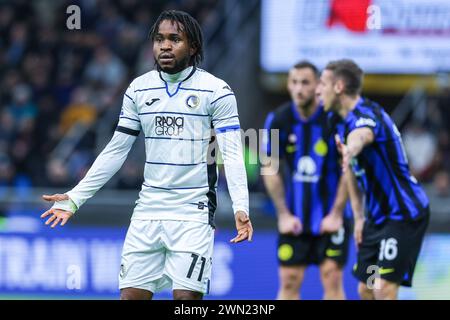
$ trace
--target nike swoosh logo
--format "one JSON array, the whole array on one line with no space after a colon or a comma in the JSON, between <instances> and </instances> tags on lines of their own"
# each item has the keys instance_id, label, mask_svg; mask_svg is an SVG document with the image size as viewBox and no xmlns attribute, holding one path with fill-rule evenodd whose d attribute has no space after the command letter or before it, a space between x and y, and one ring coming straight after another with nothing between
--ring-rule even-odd
<instances>
[{"instance_id":1,"label":"nike swoosh logo","mask_svg":"<svg viewBox=\"0 0 450 320\"><path fill-rule=\"evenodd\" d=\"M326 252L326 256L331 257L336 257L341 255L342 253L342 251L340 250L327 249Z\"/></svg>"},{"instance_id":2,"label":"nike swoosh logo","mask_svg":"<svg viewBox=\"0 0 450 320\"><path fill-rule=\"evenodd\" d=\"M150 101L152 102L146 102L145 104L148 106L150 106L157 101L161 100L158 98L154 98Z\"/></svg>"},{"instance_id":3,"label":"nike swoosh logo","mask_svg":"<svg viewBox=\"0 0 450 320\"><path fill-rule=\"evenodd\" d=\"M385 268L380 268L379 270L379 274L381 275L391 273L392 273L396 270L394 268L390 268L384 269Z\"/></svg>"}]
</instances>

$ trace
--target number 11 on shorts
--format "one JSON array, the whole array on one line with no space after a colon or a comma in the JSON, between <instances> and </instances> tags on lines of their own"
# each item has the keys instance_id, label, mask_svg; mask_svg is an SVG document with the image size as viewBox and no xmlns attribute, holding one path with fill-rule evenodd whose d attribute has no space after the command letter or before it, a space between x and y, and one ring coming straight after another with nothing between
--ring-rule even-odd
<instances>
[{"instance_id":1,"label":"number 11 on shorts","mask_svg":"<svg viewBox=\"0 0 450 320\"><path fill-rule=\"evenodd\" d=\"M199 255L192 253L194 254L191 254L192 259L193 259L188 272L187 274L187 278L191 279L192 274L199 257ZM197 279L200 283L201 281L206 261L206 258L204 257L200 257L200 259L202 262L198 278Z\"/></svg>"}]
</instances>

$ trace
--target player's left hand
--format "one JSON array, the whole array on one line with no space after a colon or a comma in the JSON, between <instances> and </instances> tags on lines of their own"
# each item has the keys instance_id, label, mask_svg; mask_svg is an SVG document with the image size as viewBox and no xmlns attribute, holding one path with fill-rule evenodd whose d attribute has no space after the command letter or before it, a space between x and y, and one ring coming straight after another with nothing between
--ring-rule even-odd
<instances>
[{"instance_id":1,"label":"player's left hand","mask_svg":"<svg viewBox=\"0 0 450 320\"><path fill-rule=\"evenodd\" d=\"M236 237L230 240L231 243L237 243L242 241L246 239L248 239L248 241L252 241L253 232L253 228L249 217L245 212L241 211L237 211L235 214L236 227L238 234Z\"/></svg>"},{"instance_id":2,"label":"player's left hand","mask_svg":"<svg viewBox=\"0 0 450 320\"><path fill-rule=\"evenodd\" d=\"M320 232L321 234L326 233L335 233L339 231L343 224L343 220L342 215L334 211L332 211L322 219L320 228Z\"/></svg>"}]
</instances>

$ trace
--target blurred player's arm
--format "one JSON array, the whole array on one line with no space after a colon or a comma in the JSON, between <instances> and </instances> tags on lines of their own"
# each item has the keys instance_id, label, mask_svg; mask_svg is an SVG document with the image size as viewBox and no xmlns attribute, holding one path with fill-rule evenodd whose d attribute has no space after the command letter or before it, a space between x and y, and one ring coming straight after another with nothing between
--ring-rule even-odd
<instances>
[{"instance_id":1,"label":"blurred player's arm","mask_svg":"<svg viewBox=\"0 0 450 320\"><path fill-rule=\"evenodd\" d=\"M275 207L277 216L279 232L283 234L299 234L302 230L302 224L298 217L294 216L290 211L286 203L284 185L282 177L278 170L275 172L270 172L271 169L267 167L264 174L262 175L265 187L269 196L271 199ZM270 167L273 168L279 168L279 160L274 157L270 157Z\"/></svg>"},{"instance_id":2,"label":"blurred player's arm","mask_svg":"<svg viewBox=\"0 0 450 320\"><path fill-rule=\"evenodd\" d=\"M347 135L346 147L342 155L343 162L342 165L345 172L350 164L350 160L360 154L364 147L370 144L374 141L374 132L368 127L360 127L362 128L357 128L350 132L348 136Z\"/></svg>"},{"instance_id":3,"label":"blurred player's arm","mask_svg":"<svg viewBox=\"0 0 450 320\"><path fill-rule=\"evenodd\" d=\"M362 243L362 235L365 218L364 215L364 195L362 191L359 187L354 173L352 170L347 170L344 175L346 182L347 188L349 195L352 209L354 218L354 233L355 241L358 246Z\"/></svg>"},{"instance_id":4,"label":"blurred player's arm","mask_svg":"<svg viewBox=\"0 0 450 320\"><path fill-rule=\"evenodd\" d=\"M249 215L249 195L247 183L247 176L245 167L241 139L240 125L237 115L237 104L234 95L228 85L224 85L222 89L217 92L212 104L212 119L216 134L218 145L221 152L224 163L225 174L234 212L236 228L238 233L236 237L231 240L233 244L247 239L251 242L253 235L253 229Z\"/></svg>"},{"instance_id":5,"label":"blurred player's arm","mask_svg":"<svg viewBox=\"0 0 450 320\"><path fill-rule=\"evenodd\" d=\"M264 135L262 143L262 154L264 158L263 165L261 173L266 190L274 205L276 210L278 229L281 234L292 234L297 235L301 233L302 229L302 224L299 218L292 213L287 205L283 178L281 174L280 166L283 162L285 145L284 144L284 139L280 138L280 128L284 125L280 123L275 113L272 112L267 115L264 126Z\"/></svg>"},{"instance_id":6,"label":"blurred player's arm","mask_svg":"<svg viewBox=\"0 0 450 320\"><path fill-rule=\"evenodd\" d=\"M349 197L346 183L344 175L341 175L338 185L337 190L336 197L333 205L330 211L325 218L321 221L321 232L330 233L334 233L339 231L343 224L343 213Z\"/></svg>"},{"instance_id":7,"label":"blurred player's arm","mask_svg":"<svg viewBox=\"0 0 450 320\"><path fill-rule=\"evenodd\" d=\"M286 204L285 197L285 192L284 187L283 180L278 170L275 172L269 172L270 167L280 168L279 167L280 161L274 158L270 158L270 165L265 172L266 174L262 175L265 187L275 207L277 214L282 215L287 214L292 215L288 208Z\"/></svg>"},{"instance_id":8,"label":"blurred player's arm","mask_svg":"<svg viewBox=\"0 0 450 320\"><path fill-rule=\"evenodd\" d=\"M364 195L362 191L359 187L355 176L352 170L348 170L350 165L351 158L359 154L365 146L373 142L374 136L372 130L368 128L360 128L354 130L349 134L347 139L348 145L342 143L338 135L335 136L336 143L338 151L343 156L343 169L344 173L343 175L349 196L354 217L354 235L356 244L359 245L362 241L362 234L364 223ZM348 157L347 162L344 162L346 156ZM351 146L352 150L349 150L349 145Z\"/></svg>"}]
</instances>

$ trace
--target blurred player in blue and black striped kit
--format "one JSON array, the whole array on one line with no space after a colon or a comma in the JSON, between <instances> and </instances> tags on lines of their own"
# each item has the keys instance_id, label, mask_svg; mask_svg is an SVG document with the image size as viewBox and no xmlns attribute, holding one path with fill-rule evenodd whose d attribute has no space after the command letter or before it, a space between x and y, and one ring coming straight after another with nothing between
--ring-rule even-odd
<instances>
[{"instance_id":1,"label":"blurred player in blue and black striped kit","mask_svg":"<svg viewBox=\"0 0 450 320\"><path fill-rule=\"evenodd\" d=\"M342 268L347 261L349 226L348 219L343 219L343 212L350 212L346 209L347 195L345 184L340 182L341 173L337 150L332 129L329 124L327 116L316 95L319 76L317 68L308 61L301 61L291 68L288 77L288 90L292 99L267 115L265 126L267 134L263 147L271 162L271 168L277 168L283 163L284 175L277 170L263 174L264 183L277 211L279 235L278 244L278 253L280 285L277 299L299 299L305 270L308 265L315 264L320 265L320 273L324 291L324 299L345 299L342 281ZM271 135L276 129L279 133L279 141Z\"/></svg>"},{"instance_id":2,"label":"blurred player in blue and black striped kit","mask_svg":"<svg viewBox=\"0 0 450 320\"><path fill-rule=\"evenodd\" d=\"M357 263L354 268L354 274L360 282L358 290L362 299L397 299L399 285L411 286L414 271L429 218L429 201L425 193L415 178L411 175L399 131L387 113L377 104L360 96L362 86L363 72L357 64L350 60L331 61L322 73L318 90L326 111L332 111L335 116L341 119L345 127L344 135L336 135L336 143L342 156L343 171L355 218L355 239L358 246L358 254ZM372 277L375 271L377 276Z\"/></svg>"}]
</instances>

